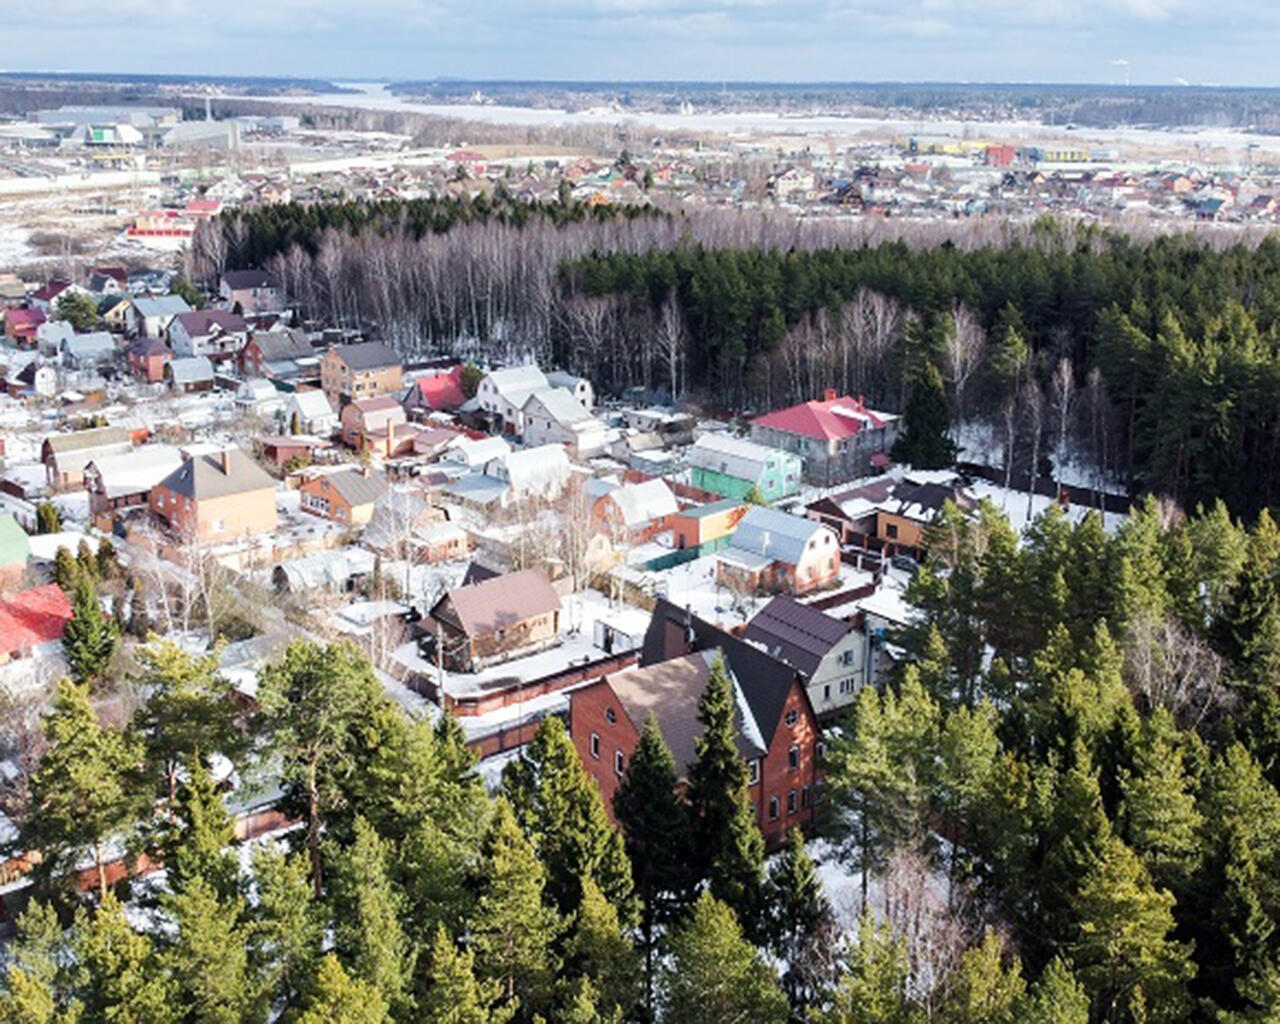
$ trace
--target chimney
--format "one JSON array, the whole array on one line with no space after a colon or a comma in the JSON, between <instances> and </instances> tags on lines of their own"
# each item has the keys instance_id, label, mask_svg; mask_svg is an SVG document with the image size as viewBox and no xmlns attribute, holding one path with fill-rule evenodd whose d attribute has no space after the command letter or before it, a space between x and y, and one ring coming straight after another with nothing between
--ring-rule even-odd
<instances>
[{"instance_id":1,"label":"chimney","mask_svg":"<svg viewBox=\"0 0 1280 1024\"><path fill-rule=\"evenodd\" d=\"M829 387L825 389L824 396L824 401L831 402L835 400L838 397L836 388Z\"/></svg>"},{"instance_id":2,"label":"chimney","mask_svg":"<svg viewBox=\"0 0 1280 1024\"><path fill-rule=\"evenodd\" d=\"M394 437L395 431L394 424L387 422L387 437L385 451L385 455L387 459L392 459L394 447Z\"/></svg>"},{"instance_id":3,"label":"chimney","mask_svg":"<svg viewBox=\"0 0 1280 1024\"><path fill-rule=\"evenodd\" d=\"M230 464L230 449L225 448L220 451L220 463L223 474L229 476L231 471Z\"/></svg>"}]
</instances>

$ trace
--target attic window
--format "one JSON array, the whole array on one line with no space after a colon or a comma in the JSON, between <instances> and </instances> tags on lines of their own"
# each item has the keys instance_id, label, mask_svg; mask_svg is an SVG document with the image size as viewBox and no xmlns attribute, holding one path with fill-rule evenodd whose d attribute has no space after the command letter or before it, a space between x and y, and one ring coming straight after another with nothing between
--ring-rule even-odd
<instances>
[{"instance_id":1,"label":"attic window","mask_svg":"<svg viewBox=\"0 0 1280 1024\"><path fill-rule=\"evenodd\" d=\"M795 725L798 720L798 711L793 708L786 711L785 721L787 725Z\"/></svg>"},{"instance_id":2,"label":"attic window","mask_svg":"<svg viewBox=\"0 0 1280 1024\"><path fill-rule=\"evenodd\" d=\"M753 759L748 762L748 779L749 785L757 785L760 780L760 763L758 759Z\"/></svg>"},{"instance_id":3,"label":"attic window","mask_svg":"<svg viewBox=\"0 0 1280 1024\"><path fill-rule=\"evenodd\" d=\"M605 715L606 721L612 724L616 724L616 714L613 708L606 708Z\"/></svg>"}]
</instances>

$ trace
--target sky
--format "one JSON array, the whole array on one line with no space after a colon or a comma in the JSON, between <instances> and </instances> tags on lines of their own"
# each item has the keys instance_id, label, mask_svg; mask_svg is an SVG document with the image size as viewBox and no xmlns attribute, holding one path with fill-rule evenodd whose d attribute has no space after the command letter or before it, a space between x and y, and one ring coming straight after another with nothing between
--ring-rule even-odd
<instances>
[{"instance_id":1,"label":"sky","mask_svg":"<svg viewBox=\"0 0 1280 1024\"><path fill-rule=\"evenodd\" d=\"M1274 49L1280 27L1280 5L1273 0L887 0L221 0L112 0L0 0L2 19L28 42L0 56L2 70L106 71L318 77L333 80L457 77L476 79L780 81L1026 81L1280 86Z\"/></svg>"}]
</instances>

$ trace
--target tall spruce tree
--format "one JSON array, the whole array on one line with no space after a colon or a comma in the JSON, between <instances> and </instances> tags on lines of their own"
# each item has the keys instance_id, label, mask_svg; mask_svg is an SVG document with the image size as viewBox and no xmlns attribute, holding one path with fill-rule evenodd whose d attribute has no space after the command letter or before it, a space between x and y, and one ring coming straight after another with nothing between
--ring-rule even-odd
<instances>
[{"instance_id":1,"label":"tall spruce tree","mask_svg":"<svg viewBox=\"0 0 1280 1024\"><path fill-rule=\"evenodd\" d=\"M834 983L837 966L836 953L839 946L839 933L831 907L823 892L814 861L809 854L802 832L797 827L790 832L787 845L773 863L769 875L769 947L784 967L780 980L795 1017L805 1019L810 1006L821 1005L824 995Z\"/></svg>"},{"instance_id":2,"label":"tall spruce tree","mask_svg":"<svg viewBox=\"0 0 1280 1024\"><path fill-rule=\"evenodd\" d=\"M1088 1024L1090 1009L1089 995L1076 980L1069 968L1061 959L1055 958L1046 967L1039 978L1031 987L1019 1010L1018 1024Z\"/></svg>"},{"instance_id":3,"label":"tall spruce tree","mask_svg":"<svg viewBox=\"0 0 1280 1024\"><path fill-rule=\"evenodd\" d=\"M1007 958L995 931L988 927L980 944L968 950L962 955L959 968L951 982L942 1015L949 1024L1022 1024L1023 1001L1026 988L1017 956Z\"/></svg>"},{"instance_id":4,"label":"tall spruce tree","mask_svg":"<svg viewBox=\"0 0 1280 1024\"><path fill-rule=\"evenodd\" d=\"M705 890L695 905L688 921L675 930L670 941L670 960L664 965L662 985L663 1021L669 1024L737 1024L747 1021L757 1024L781 1024L788 1020L787 1001L777 983L776 974L744 936L732 910Z\"/></svg>"},{"instance_id":5,"label":"tall spruce tree","mask_svg":"<svg viewBox=\"0 0 1280 1024\"><path fill-rule=\"evenodd\" d=\"M52 573L54 582L68 595L73 595L76 584L81 574L81 570L73 552L68 547L60 546L55 555Z\"/></svg>"},{"instance_id":6,"label":"tall spruce tree","mask_svg":"<svg viewBox=\"0 0 1280 1024\"><path fill-rule=\"evenodd\" d=\"M296 1008L307 1003L320 966L325 935L325 922L311 890L308 861L303 857L260 848L253 857L253 876L258 898L249 915L248 947L254 972L260 978L272 1004Z\"/></svg>"},{"instance_id":7,"label":"tall spruce tree","mask_svg":"<svg viewBox=\"0 0 1280 1024\"><path fill-rule=\"evenodd\" d=\"M553 950L562 929L561 919L554 908L544 903L545 870L505 800L500 797L483 845L482 858L477 870L479 894L468 929L476 956L476 971L481 978L499 983L506 1001L518 999L520 1020L530 1020L533 1014L545 1010L552 998L553 983L558 966Z\"/></svg>"},{"instance_id":8,"label":"tall spruce tree","mask_svg":"<svg viewBox=\"0 0 1280 1024\"><path fill-rule=\"evenodd\" d=\"M429 986L421 1004L421 1020L426 1024L505 1024L515 1013L515 1005L500 1003L501 986L495 982L483 983L477 979L474 968L474 954L468 950L459 950L449 936L444 926L440 924L430 950Z\"/></svg>"},{"instance_id":9,"label":"tall spruce tree","mask_svg":"<svg viewBox=\"0 0 1280 1024\"><path fill-rule=\"evenodd\" d=\"M392 1020L386 1003L376 988L361 979L349 977L337 957L330 953L322 960L311 988L314 994L306 1010L297 1019L297 1024L388 1024Z\"/></svg>"},{"instance_id":10,"label":"tall spruce tree","mask_svg":"<svg viewBox=\"0 0 1280 1024\"><path fill-rule=\"evenodd\" d=\"M613 800L614 812L622 831L640 906L640 936L645 965L645 1005L652 1011L654 968L659 928L669 924L686 909L697 880L689 866L693 856L688 808L677 789L678 780L674 760L655 718L649 714Z\"/></svg>"},{"instance_id":11,"label":"tall spruce tree","mask_svg":"<svg viewBox=\"0 0 1280 1024\"><path fill-rule=\"evenodd\" d=\"M84 1021L123 1021L153 1024L170 1024L180 1019L180 1009L174 1002L174 991L161 965L152 941L132 928L119 901L107 892L92 915L83 909L77 912L73 928L73 950L77 966L73 996L78 1004Z\"/></svg>"},{"instance_id":12,"label":"tall spruce tree","mask_svg":"<svg viewBox=\"0 0 1280 1024\"><path fill-rule=\"evenodd\" d=\"M58 684L52 708L43 725L49 746L31 778L29 809L19 835L23 849L41 852L38 873L46 878L59 876L71 870L86 849L93 854L100 894L105 897L107 890L104 849L106 842L132 824L139 806L128 782L128 773L137 765L138 754L121 734L102 725L89 701L87 689L65 679Z\"/></svg>"},{"instance_id":13,"label":"tall spruce tree","mask_svg":"<svg viewBox=\"0 0 1280 1024\"><path fill-rule=\"evenodd\" d=\"M718 654L711 667L708 682L699 702L699 719L703 729L695 744L696 758L689 770L688 793L696 852L713 894L732 908L748 934L756 935L759 931L764 877L764 844L749 795L747 767L737 747L736 705L732 683L722 658Z\"/></svg>"},{"instance_id":14,"label":"tall spruce tree","mask_svg":"<svg viewBox=\"0 0 1280 1024\"><path fill-rule=\"evenodd\" d=\"M164 900L165 907L177 925L177 932L160 957L160 966L173 985L174 1005L182 1007L184 1019L209 1024L232 1024L261 1017L264 1006L260 1003L257 983L250 973L245 931L240 922L243 904L240 899L227 900L207 881L199 877L188 877Z\"/></svg>"},{"instance_id":15,"label":"tall spruce tree","mask_svg":"<svg viewBox=\"0 0 1280 1024\"><path fill-rule=\"evenodd\" d=\"M924 1024L926 1017L911 989L911 966L905 941L893 935L888 925L878 926L869 913L863 913L859 927L858 940L849 950L831 1005L817 1017L821 1024Z\"/></svg>"},{"instance_id":16,"label":"tall spruce tree","mask_svg":"<svg viewBox=\"0 0 1280 1024\"><path fill-rule=\"evenodd\" d=\"M101 679L115 650L117 635L115 624L104 612L92 578L86 573L81 573L76 580L72 600L72 617L66 626L62 642L63 652L71 671L72 676L77 682L95 684Z\"/></svg>"},{"instance_id":17,"label":"tall spruce tree","mask_svg":"<svg viewBox=\"0 0 1280 1024\"><path fill-rule=\"evenodd\" d=\"M583 893L568 942L562 976L577 976L590 984L593 994L593 1005L606 1017L617 1016L632 1019L640 1002L641 966L636 950L620 923L616 910L589 875L583 882Z\"/></svg>"},{"instance_id":18,"label":"tall spruce tree","mask_svg":"<svg viewBox=\"0 0 1280 1024\"><path fill-rule=\"evenodd\" d=\"M615 906L621 919L629 923L636 918L632 877L622 836L610 822L594 779L587 774L560 717L547 716L531 740L503 774L504 788L517 819L534 845L546 869L546 892L562 915L574 914L581 900L583 880L589 877Z\"/></svg>"},{"instance_id":19,"label":"tall spruce tree","mask_svg":"<svg viewBox=\"0 0 1280 1024\"><path fill-rule=\"evenodd\" d=\"M950 436L951 426L945 386L941 372L932 359L916 356L907 372L908 397L903 416L903 429L892 449L893 458L919 469L939 469L948 467L954 462L956 448Z\"/></svg>"},{"instance_id":20,"label":"tall spruce tree","mask_svg":"<svg viewBox=\"0 0 1280 1024\"><path fill-rule=\"evenodd\" d=\"M237 898L239 886L239 867L234 853L229 849L234 839L234 831L231 819L210 774L198 758L192 758L187 779L180 788L175 809L175 821L165 858L170 886L179 892L190 882L201 880L224 902L231 903Z\"/></svg>"}]
</instances>

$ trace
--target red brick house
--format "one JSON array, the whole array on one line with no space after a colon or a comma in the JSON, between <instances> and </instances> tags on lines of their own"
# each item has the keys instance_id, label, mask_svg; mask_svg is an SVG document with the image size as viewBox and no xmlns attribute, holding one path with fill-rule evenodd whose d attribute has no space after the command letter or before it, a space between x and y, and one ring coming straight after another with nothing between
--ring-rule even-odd
<instances>
[{"instance_id":1,"label":"red brick house","mask_svg":"<svg viewBox=\"0 0 1280 1024\"><path fill-rule=\"evenodd\" d=\"M160 338L142 336L136 339L126 350L126 358L130 373L136 379L145 383L157 383L163 381L165 376L164 371L167 364L172 361L172 353Z\"/></svg>"},{"instance_id":2,"label":"red brick house","mask_svg":"<svg viewBox=\"0 0 1280 1024\"><path fill-rule=\"evenodd\" d=\"M781 845L792 826L808 827L814 819L818 729L813 709L799 673L792 666L667 602L659 599L644 640L640 666L610 675L570 693L570 734L587 771L596 779L609 812L613 798L649 714L653 714L673 755L682 781L695 757L695 743L702 730L696 711L716 657L722 657L734 686L740 708L738 748L748 766L751 797L762 833L771 849Z\"/></svg>"}]
</instances>

